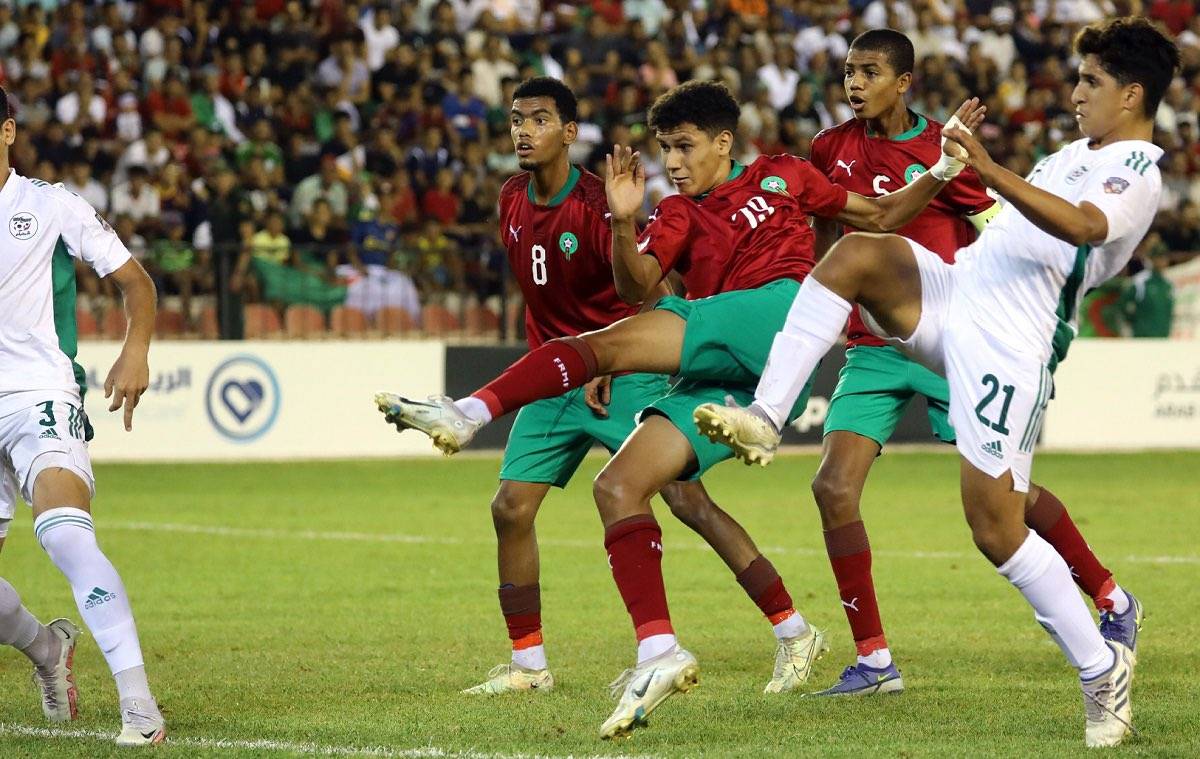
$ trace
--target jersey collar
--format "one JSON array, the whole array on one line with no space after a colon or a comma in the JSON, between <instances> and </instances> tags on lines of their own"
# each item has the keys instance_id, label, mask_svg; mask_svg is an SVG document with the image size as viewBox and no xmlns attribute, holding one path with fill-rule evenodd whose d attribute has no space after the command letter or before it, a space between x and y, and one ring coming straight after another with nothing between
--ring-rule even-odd
<instances>
[{"instance_id":1,"label":"jersey collar","mask_svg":"<svg viewBox=\"0 0 1200 759\"><path fill-rule=\"evenodd\" d=\"M582 174L576 166L572 164L569 171L568 177L564 185L548 202L544 207L551 208L560 205L574 188ZM532 176L527 186L527 195L530 202L537 206L532 178Z\"/></svg>"},{"instance_id":2,"label":"jersey collar","mask_svg":"<svg viewBox=\"0 0 1200 759\"><path fill-rule=\"evenodd\" d=\"M915 117L915 122L912 128L888 140L894 142L905 142L913 139L925 131L928 125L927 119L922 114L910 111ZM866 129L868 137L879 138L880 136L873 133L869 128Z\"/></svg>"},{"instance_id":3,"label":"jersey collar","mask_svg":"<svg viewBox=\"0 0 1200 759\"><path fill-rule=\"evenodd\" d=\"M708 192L701 195L696 198L697 201L703 200L714 191L723 185L737 178L744 172L746 167L735 159L731 159L731 169L728 175L724 181L713 188Z\"/></svg>"}]
</instances>

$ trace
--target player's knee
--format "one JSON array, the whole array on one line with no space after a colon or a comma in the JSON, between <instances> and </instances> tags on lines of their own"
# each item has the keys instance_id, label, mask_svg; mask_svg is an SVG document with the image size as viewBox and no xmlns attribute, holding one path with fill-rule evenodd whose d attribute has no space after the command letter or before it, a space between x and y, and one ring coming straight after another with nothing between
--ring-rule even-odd
<instances>
[{"instance_id":1,"label":"player's knee","mask_svg":"<svg viewBox=\"0 0 1200 759\"><path fill-rule=\"evenodd\" d=\"M593 482L593 494L597 507L603 514L613 510L619 510L620 506L641 497L623 476L606 468L599 473Z\"/></svg>"},{"instance_id":2,"label":"player's knee","mask_svg":"<svg viewBox=\"0 0 1200 759\"><path fill-rule=\"evenodd\" d=\"M826 528L840 526L858 520L860 516L857 493L848 480L838 472L821 469L812 482L812 491Z\"/></svg>"},{"instance_id":3,"label":"player's knee","mask_svg":"<svg viewBox=\"0 0 1200 759\"><path fill-rule=\"evenodd\" d=\"M498 532L531 527L537 514L539 504L531 499L521 497L502 489L497 493L492 502L491 509L494 524Z\"/></svg>"},{"instance_id":4,"label":"player's knee","mask_svg":"<svg viewBox=\"0 0 1200 759\"><path fill-rule=\"evenodd\" d=\"M672 483L663 488L660 492L675 518L690 528L696 530L703 525L712 513L712 503L707 497L703 497L678 483Z\"/></svg>"}]
</instances>

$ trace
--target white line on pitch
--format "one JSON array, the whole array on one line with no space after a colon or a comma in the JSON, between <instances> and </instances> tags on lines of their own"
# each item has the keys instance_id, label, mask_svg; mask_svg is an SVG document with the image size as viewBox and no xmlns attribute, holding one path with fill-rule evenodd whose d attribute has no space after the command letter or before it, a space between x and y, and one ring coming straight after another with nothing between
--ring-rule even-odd
<instances>
[{"instance_id":1,"label":"white line on pitch","mask_svg":"<svg viewBox=\"0 0 1200 759\"><path fill-rule=\"evenodd\" d=\"M464 539L444 536L304 530L282 530L267 528L244 528L212 525L148 522L102 522L101 529L187 533L227 537L343 541L355 542L447 545L491 545L495 542L489 538ZM913 551L873 549L874 556L907 559L949 559L966 560L979 557L976 553L945 551ZM1123 562L1168 565L1173 564L1200 565L1200 555L1169 555L1151 556L1129 555L1118 559ZM599 541L560 539L539 539L539 544L545 547L576 548L601 550ZM825 550L797 547L761 546L763 553L808 556L826 556ZM673 541L670 547L686 550L711 550L707 544L697 541Z\"/></svg>"},{"instance_id":2,"label":"white line on pitch","mask_svg":"<svg viewBox=\"0 0 1200 759\"><path fill-rule=\"evenodd\" d=\"M263 739L247 740L190 736L172 736L167 739L166 746L184 747L211 750L270 751L323 756L357 756L390 757L405 759L556 759L550 755L534 754L511 754L468 750L445 749L433 746L403 749L380 746L344 746ZM113 741L113 734L99 730L51 728L0 723L0 736L54 739L72 739ZM570 755L561 759L601 759L605 755L579 756ZM643 757L621 755L623 759L647 759Z\"/></svg>"}]
</instances>

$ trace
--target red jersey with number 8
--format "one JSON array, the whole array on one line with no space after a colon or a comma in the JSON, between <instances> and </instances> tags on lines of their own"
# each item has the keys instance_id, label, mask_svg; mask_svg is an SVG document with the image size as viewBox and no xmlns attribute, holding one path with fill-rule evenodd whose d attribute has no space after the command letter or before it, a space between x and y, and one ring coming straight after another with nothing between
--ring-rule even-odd
<instances>
[{"instance_id":1,"label":"red jersey with number 8","mask_svg":"<svg viewBox=\"0 0 1200 759\"><path fill-rule=\"evenodd\" d=\"M727 180L699 199L678 195L664 198L651 216L637 243L639 252L656 257L664 274L675 268L681 275L689 298L700 298L734 290L751 289L784 277L802 281L814 266L814 237L807 216L835 217L847 203L847 190L832 183L806 160L790 155L761 156L746 167L736 163Z\"/></svg>"},{"instance_id":2,"label":"red jersey with number 8","mask_svg":"<svg viewBox=\"0 0 1200 759\"><path fill-rule=\"evenodd\" d=\"M624 303L616 293L611 265L611 234L603 180L591 173L572 166L568 179L562 190L545 205L537 205L532 199L531 174L524 172L512 177L502 187L499 199L500 234L506 249L510 268L522 291L526 305L526 330L529 347L533 349L552 339L599 329L638 311L638 307Z\"/></svg>"}]
</instances>

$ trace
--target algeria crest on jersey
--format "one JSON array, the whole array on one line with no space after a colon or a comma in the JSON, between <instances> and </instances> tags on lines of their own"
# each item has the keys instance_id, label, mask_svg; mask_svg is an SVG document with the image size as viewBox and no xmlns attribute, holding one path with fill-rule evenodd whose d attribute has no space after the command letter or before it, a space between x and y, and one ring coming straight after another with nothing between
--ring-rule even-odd
<instances>
[{"instance_id":1,"label":"algeria crest on jersey","mask_svg":"<svg viewBox=\"0 0 1200 759\"><path fill-rule=\"evenodd\" d=\"M33 237L38 231L38 220L34 215L28 212L18 212L11 217L9 221L9 229L10 233L15 239L22 240L27 240Z\"/></svg>"},{"instance_id":2,"label":"algeria crest on jersey","mask_svg":"<svg viewBox=\"0 0 1200 759\"><path fill-rule=\"evenodd\" d=\"M787 184L785 180L778 176L773 175L765 178L760 182L760 187L766 191L778 194L786 194L787 190Z\"/></svg>"},{"instance_id":3,"label":"algeria crest on jersey","mask_svg":"<svg viewBox=\"0 0 1200 759\"><path fill-rule=\"evenodd\" d=\"M560 251L564 253L569 262L572 255L578 250L579 244L577 237L571 232L565 232L559 237L558 244Z\"/></svg>"}]
</instances>

